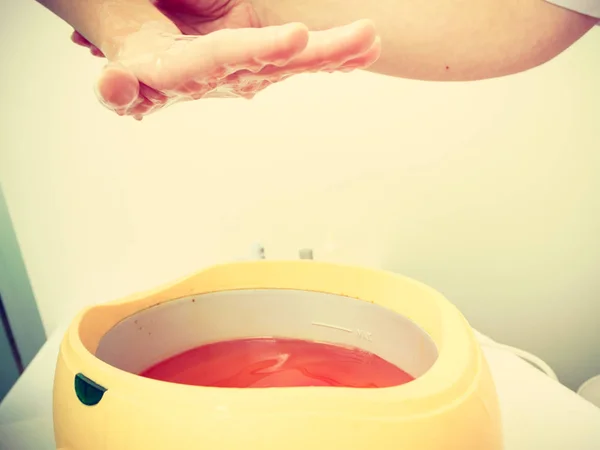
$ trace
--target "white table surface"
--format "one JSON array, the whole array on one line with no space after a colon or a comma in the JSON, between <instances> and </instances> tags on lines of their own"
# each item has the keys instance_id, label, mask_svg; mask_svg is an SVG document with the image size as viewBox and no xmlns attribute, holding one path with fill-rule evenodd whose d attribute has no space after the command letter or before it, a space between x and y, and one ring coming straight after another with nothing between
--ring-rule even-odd
<instances>
[{"instance_id":1,"label":"white table surface","mask_svg":"<svg viewBox=\"0 0 600 450\"><path fill-rule=\"evenodd\" d=\"M600 450L600 409L581 398L575 393L551 379L519 358L505 351L486 346L484 342L490 342L489 338L481 336L485 355L490 365L497 388L501 406L505 436L505 450L552 450L556 449L583 450ZM0 450L55 450L52 419L52 387L55 364L63 331L53 334L0 405Z\"/></svg>"}]
</instances>

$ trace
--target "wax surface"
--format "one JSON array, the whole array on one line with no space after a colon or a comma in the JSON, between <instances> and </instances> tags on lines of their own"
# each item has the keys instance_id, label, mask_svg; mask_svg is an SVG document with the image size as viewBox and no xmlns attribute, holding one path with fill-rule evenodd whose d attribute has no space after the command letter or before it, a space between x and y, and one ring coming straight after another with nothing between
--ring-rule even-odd
<instances>
[{"instance_id":1,"label":"wax surface","mask_svg":"<svg viewBox=\"0 0 600 450\"><path fill-rule=\"evenodd\" d=\"M396 386L412 381L413 377L394 365L373 354L359 349L309 341L290 339L260 338L225 341L204 345L180 354L159 363L141 373L141 376L159 380L189 385L238 388L288 387L308 386L327 386L373 388Z\"/></svg>"}]
</instances>

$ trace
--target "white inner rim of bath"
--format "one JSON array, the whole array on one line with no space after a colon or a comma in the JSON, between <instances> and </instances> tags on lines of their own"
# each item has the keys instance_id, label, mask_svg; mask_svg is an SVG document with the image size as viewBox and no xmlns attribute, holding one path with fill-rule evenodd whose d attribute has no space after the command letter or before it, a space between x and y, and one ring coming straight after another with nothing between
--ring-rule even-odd
<instances>
[{"instance_id":1,"label":"white inner rim of bath","mask_svg":"<svg viewBox=\"0 0 600 450\"><path fill-rule=\"evenodd\" d=\"M166 359L205 344L243 338L269 337L301 339L355 347L368 351L395 365L416 378L428 371L437 359L438 351L430 336L409 319L386 308L367 302L339 295L297 290L262 289L258 290L232 290L186 297L140 311L117 324L101 339L96 355L99 359L119 369L136 374Z\"/></svg>"}]
</instances>

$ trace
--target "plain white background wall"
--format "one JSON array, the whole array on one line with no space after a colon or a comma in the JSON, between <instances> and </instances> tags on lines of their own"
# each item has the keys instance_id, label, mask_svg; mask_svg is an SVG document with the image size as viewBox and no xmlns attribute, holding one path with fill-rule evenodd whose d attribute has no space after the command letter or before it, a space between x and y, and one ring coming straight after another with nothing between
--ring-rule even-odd
<instances>
[{"instance_id":1,"label":"plain white background wall","mask_svg":"<svg viewBox=\"0 0 600 450\"><path fill-rule=\"evenodd\" d=\"M0 146L0 176L47 332L87 304L106 301L154 286L213 263L243 256L255 240L265 242L268 258L294 258L299 247L313 246L317 258L392 269L425 282L441 291L460 308L475 327L502 342L522 347L544 358L571 388L600 371L600 117L600 29L593 32L556 60L540 68L513 77L476 83L436 84L387 78L364 73L299 77L272 88L253 101L217 100L178 105L140 123L112 115L97 104L91 88L102 63L69 42L70 29L32 1L3 3L0 52L2 64Z\"/></svg>"}]
</instances>

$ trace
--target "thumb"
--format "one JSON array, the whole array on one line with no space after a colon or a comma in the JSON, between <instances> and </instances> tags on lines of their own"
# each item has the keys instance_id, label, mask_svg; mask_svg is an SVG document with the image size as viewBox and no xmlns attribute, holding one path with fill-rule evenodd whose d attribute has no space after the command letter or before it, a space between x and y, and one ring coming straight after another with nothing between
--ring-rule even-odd
<instances>
[{"instance_id":1,"label":"thumb","mask_svg":"<svg viewBox=\"0 0 600 450\"><path fill-rule=\"evenodd\" d=\"M126 67L118 63L112 62L105 66L101 73L98 81L96 85L96 94L100 102L110 109L120 114L123 114L138 101L140 85L136 76Z\"/></svg>"}]
</instances>

